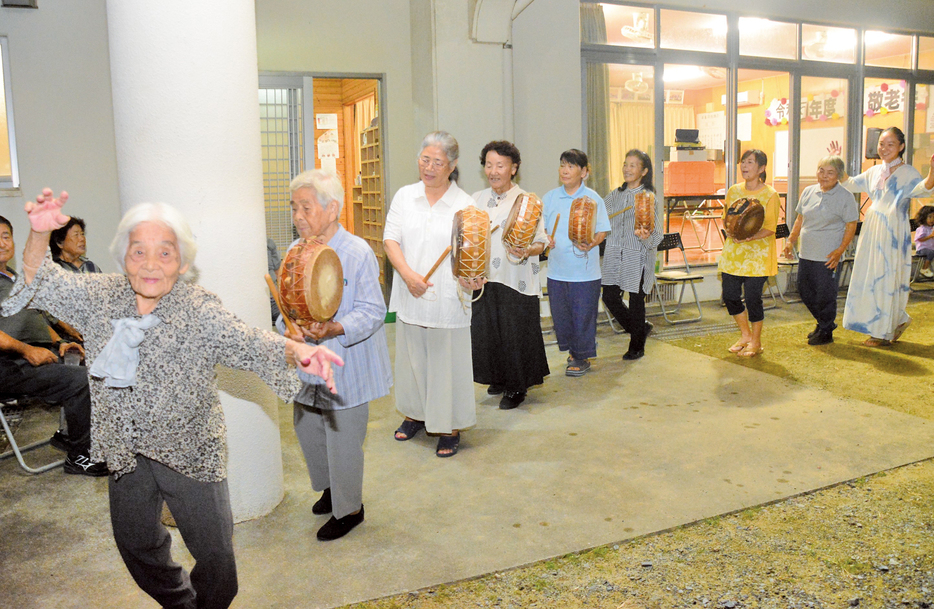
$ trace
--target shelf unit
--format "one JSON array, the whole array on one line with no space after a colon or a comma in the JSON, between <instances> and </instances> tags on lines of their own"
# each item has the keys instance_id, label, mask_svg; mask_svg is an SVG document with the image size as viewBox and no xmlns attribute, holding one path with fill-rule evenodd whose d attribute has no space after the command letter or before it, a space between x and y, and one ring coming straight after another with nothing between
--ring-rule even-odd
<instances>
[{"instance_id":1,"label":"shelf unit","mask_svg":"<svg viewBox=\"0 0 934 609\"><path fill-rule=\"evenodd\" d=\"M366 240L370 245L378 259L380 271L380 282L383 288L384 295L388 294L387 263L382 241L384 226L383 170L381 155L380 128L377 124L364 130L361 134L361 169L359 199L354 195L354 214L355 234Z\"/></svg>"}]
</instances>

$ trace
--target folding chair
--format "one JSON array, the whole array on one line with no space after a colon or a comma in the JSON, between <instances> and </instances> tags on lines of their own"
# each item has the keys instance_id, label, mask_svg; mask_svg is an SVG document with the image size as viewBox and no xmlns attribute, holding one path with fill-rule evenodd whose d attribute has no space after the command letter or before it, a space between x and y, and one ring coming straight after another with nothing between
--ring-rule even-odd
<instances>
[{"instance_id":1,"label":"folding chair","mask_svg":"<svg viewBox=\"0 0 934 609\"><path fill-rule=\"evenodd\" d=\"M914 252L911 258L911 276L909 286L910 291L914 291L912 284L919 281L920 271L926 258L924 256L917 254L913 243L912 246ZM918 222L913 218L909 218L910 230L912 233L918 229Z\"/></svg>"},{"instance_id":2,"label":"folding chair","mask_svg":"<svg viewBox=\"0 0 934 609\"><path fill-rule=\"evenodd\" d=\"M542 295L539 302L540 306L540 320L551 319L551 314L549 297L547 283L547 258L540 260L540 271L539 276ZM553 322L551 327L542 329L543 337L554 334ZM553 338L543 338L544 344L547 345L557 344L557 340Z\"/></svg>"},{"instance_id":3,"label":"folding chair","mask_svg":"<svg viewBox=\"0 0 934 609\"><path fill-rule=\"evenodd\" d=\"M857 223L856 231L853 240L839 261L837 273L838 281L838 289L842 291L842 294L838 294L837 298L846 297L846 288L848 288L849 283L855 258L856 245L861 231L862 220Z\"/></svg>"},{"instance_id":4,"label":"folding chair","mask_svg":"<svg viewBox=\"0 0 934 609\"><path fill-rule=\"evenodd\" d=\"M702 282L704 278L703 275L692 273L685 255L685 250L682 243L680 233L665 233L657 251L668 251L676 248L680 250L684 261L685 270L668 269L655 274L657 282L661 284L680 284L681 287L677 303L673 309L669 311L665 305L664 299L659 293L657 300L661 308L662 314L666 321L671 324L687 323L701 320L703 315L699 298L696 290L695 283ZM678 313L682 303L686 285L691 287L694 297L698 313L697 317L682 319L673 319L668 315Z\"/></svg>"},{"instance_id":5,"label":"folding chair","mask_svg":"<svg viewBox=\"0 0 934 609\"><path fill-rule=\"evenodd\" d=\"M27 472L34 475L45 472L60 466L64 463L64 459L54 461L34 468L27 465L23 457L23 453L30 451L49 444L49 439L32 443L21 447L16 440L12 427L17 426L23 415L24 410L28 405L28 400L9 398L0 398L0 423L11 449L0 455L0 460L15 456L21 467ZM64 411L60 409L60 425L64 426Z\"/></svg>"},{"instance_id":6,"label":"folding chair","mask_svg":"<svg viewBox=\"0 0 934 609\"><path fill-rule=\"evenodd\" d=\"M784 270L788 271L789 283L795 278L798 266L798 256L794 247L792 247L792 258L779 257L777 262L779 271ZM777 224L775 235L776 240L781 239L787 239L790 235L790 231L786 223ZM787 304L801 302L800 298L796 299L790 299L786 297L780 283L776 279L776 286L778 289L780 298Z\"/></svg>"}]
</instances>

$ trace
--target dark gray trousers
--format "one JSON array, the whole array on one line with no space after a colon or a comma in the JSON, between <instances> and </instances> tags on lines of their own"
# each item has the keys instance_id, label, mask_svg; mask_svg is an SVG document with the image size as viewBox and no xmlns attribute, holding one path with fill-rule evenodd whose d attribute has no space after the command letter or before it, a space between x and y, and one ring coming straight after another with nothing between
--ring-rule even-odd
<instances>
[{"instance_id":1,"label":"dark gray trousers","mask_svg":"<svg viewBox=\"0 0 934 609\"><path fill-rule=\"evenodd\" d=\"M109 477L110 512L115 541L128 570L140 588L166 608L193 609L197 608L226 609L237 594L238 586L233 544L233 523L227 481L212 483L199 482L150 459L137 455L137 469L116 479ZM163 500L168 505L188 549L197 562L190 575L171 558L171 536L161 521Z\"/></svg>"},{"instance_id":2,"label":"dark gray trousers","mask_svg":"<svg viewBox=\"0 0 934 609\"><path fill-rule=\"evenodd\" d=\"M351 408L338 410L327 410L295 402L293 421L296 435L304 455L313 490L320 492L331 488L332 513L335 518L341 518L361 509L364 466L364 456L363 445L366 434L369 411L368 402ZM320 393L328 391L324 388Z\"/></svg>"},{"instance_id":3,"label":"dark gray trousers","mask_svg":"<svg viewBox=\"0 0 934 609\"><path fill-rule=\"evenodd\" d=\"M832 334L837 311L838 278L836 272L826 267L824 262L800 259L798 265L797 284L800 297L810 312L814 317L821 332L825 334Z\"/></svg>"}]
</instances>

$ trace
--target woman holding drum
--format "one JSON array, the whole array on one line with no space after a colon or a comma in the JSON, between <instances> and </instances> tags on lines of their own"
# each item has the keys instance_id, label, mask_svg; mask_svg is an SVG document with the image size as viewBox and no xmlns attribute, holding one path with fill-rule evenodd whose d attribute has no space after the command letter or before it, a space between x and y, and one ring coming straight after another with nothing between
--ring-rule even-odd
<instances>
[{"instance_id":1,"label":"woman holding drum","mask_svg":"<svg viewBox=\"0 0 934 609\"><path fill-rule=\"evenodd\" d=\"M833 342L832 332L836 327L837 299L838 285L835 271L841 257L854 237L859 216L859 209L852 195L841 186L839 178L846 179L844 161L838 156L828 156L819 161L817 171L818 184L807 187L803 192L796 207L797 218L786 242L784 252L786 257L792 256L795 244L800 240L797 280L797 287L802 300L818 323L815 328L808 336L808 345L821 345Z\"/></svg>"},{"instance_id":2,"label":"woman holding drum","mask_svg":"<svg viewBox=\"0 0 934 609\"><path fill-rule=\"evenodd\" d=\"M777 274L777 256L775 234L780 208L779 194L766 183L767 155L757 148L742 153L740 171L744 182L732 186L727 192L723 217L727 233L719 263L722 281L722 298L742 335L728 350L744 357L753 357L762 353L761 336L764 321L762 290L768 278ZM747 220L755 211L762 217L761 228L752 231Z\"/></svg>"},{"instance_id":3,"label":"woman holding drum","mask_svg":"<svg viewBox=\"0 0 934 609\"><path fill-rule=\"evenodd\" d=\"M624 183L604 199L612 228L604 255L602 270L603 303L630 336L630 343L623 360L635 360L643 357L646 338L652 326L645 318L645 297L655 284L655 266L656 248L662 239L661 222L655 203L652 166L650 157L641 150L634 149L627 152L623 168ZM623 303L622 295L624 291L629 293L629 306Z\"/></svg>"},{"instance_id":4,"label":"woman holding drum","mask_svg":"<svg viewBox=\"0 0 934 609\"><path fill-rule=\"evenodd\" d=\"M843 318L844 327L870 336L863 344L870 347L888 346L899 338L911 322L906 310L908 300L911 263L911 236L908 218L910 198L931 196L934 185L934 158L926 182L915 168L904 163L902 158L906 147L904 134L896 127L890 127L881 133L877 149L883 163L872 167L858 176L841 182L843 187L853 193L867 192L873 202L866 212L858 243Z\"/></svg>"},{"instance_id":5,"label":"woman holding drum","mask_svg":"<svg viewBox=\"0 0 934 609\"><path fill-rule=\"evenodd\" d=\"M582 184L589 174L588 156L582 151L571 148L560 155L559 178L563 185L548 192L543 199L545 226L552 228L548 266L548 296L559 350L570 352L565 374L575 377L583 376L592 367L589 358L596 357L596 322L601 283L599 246L611 228L603 200L595 191Z\"/></svg>"},{"instance_id":6,"label":"woman holding drum","mask_svg":"<svg viewBox=\"0 0 934 609\"><path fill-rule=\"evenodd\" d=\"M397 313L395 365L395 387L396 407L406 418L394 434L397 441L408 441L423 429L439 436L436 452L438 457L451 457L458 452L460 431L477 423L472 373L470 324L472 310L458 290L458 282L453 275L450 260L446 256L429 281L425 276L451 241L454 213L473 205L473 199L456 185L459 150L457 142L449 133L439 131L428 134L423 140L418 158L419 182L401 188L394 197L386 218L384 236L385 251L395 270L389 309ZM483 284L481 279L461 284L468 289L477 289Z\"/></svg>"},{"instance_id":7,"label":"woman holding drum","mask_svg":"<svg viewBox=\"0 0 934 609\"><path fill-rule=\"evenodd\" d=\"M506 410L515 408L524 401L528 387L541 384L549 373L541 330L539 300L541 294L539 254L543 252L548 240L541 217L542 203L533 195L529 195L512 181L521 163L520 153L514 144L506 141L492 141L483 148L479 159L491 187L473 194L476 206L489 212L491 226L498 228L491 238L490 274L482 296L474 302L471 323L474 381L488 386L489 395L504 393L498 408Z\"/></svg>"}]
</instances>

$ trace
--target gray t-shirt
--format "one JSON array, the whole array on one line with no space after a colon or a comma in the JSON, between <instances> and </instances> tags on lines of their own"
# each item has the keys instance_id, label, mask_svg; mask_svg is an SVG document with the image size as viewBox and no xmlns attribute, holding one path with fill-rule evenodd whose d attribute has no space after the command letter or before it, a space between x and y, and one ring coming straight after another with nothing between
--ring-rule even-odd
<instances>
[{"instance_id":1,"label":"gray t-shirt","mask_svg":"<svg viewBox=\"0 0 934 609\"><path fill-rule=\"evenodd\" d=\"M23 343L30 345L49 345L52 341L49 329L49 324L40 311L31 309L24 309L8 317L0 316L0 331ZM13 279L0 272L0 302L6 299L13 287Z\"/></svg>"},{"instance_id":2,"label":"gray t-shirt","mask_svg":"<svg viewBox=\"0 0 934 609\"><path fill-rule=\"evenodd\" d=\"M847 223L857 221L859 217L859 210L853 195L838 183L830 190L824 193L818 185L809 186L803 192L796 207L796 213L802 215L803 219L801 232L798 243L800 257L807 260L824 262L829 254L841 245Z\"/></svg>"}]
</instances>

